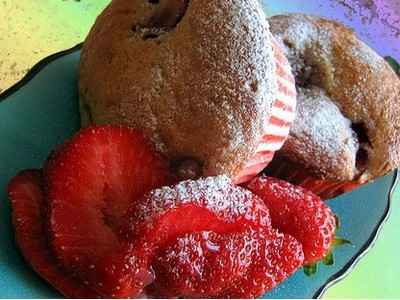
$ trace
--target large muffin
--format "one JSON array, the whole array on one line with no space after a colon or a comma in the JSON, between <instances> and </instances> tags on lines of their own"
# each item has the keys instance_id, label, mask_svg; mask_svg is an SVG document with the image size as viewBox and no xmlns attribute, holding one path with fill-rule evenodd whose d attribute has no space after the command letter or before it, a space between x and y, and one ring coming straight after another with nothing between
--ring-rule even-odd
<instances>
[{"instance_id":1,"label":"large muffin","mask_svg":"<svg viewBox=\"0 0 400 300\"><path fill-rule=\"evenodd\" d=\"M84 126L90 124L122 124L141 129L155 142L157 148L176 164L182 161L195 160L202 167L201 174L206 176L225 174L235 177L255 152L268 122L277 91L276 69L269 27L261 6L256 0L219 0L207 1L193 0L189 1L167 0L156 1L130 0L114 0L98 18L87 39L82 50L79 85L82 121Z\"/></svg>"}]
</instances>

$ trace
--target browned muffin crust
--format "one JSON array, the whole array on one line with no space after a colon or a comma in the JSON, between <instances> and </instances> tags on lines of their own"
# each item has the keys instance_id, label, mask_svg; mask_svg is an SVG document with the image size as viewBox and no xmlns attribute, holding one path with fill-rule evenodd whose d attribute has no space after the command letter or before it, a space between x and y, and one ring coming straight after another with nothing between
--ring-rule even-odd
<instances>
[{"instance_id":1,"label":"browned muffin crust","mask_svg":"<svg viewBox=\"0 0 400 300\"><path fill-rule=\"evenodd\" d=\"M154 141L158 149L173 161L195 159L203 168L203 175L227 174L232 176L238 173L253 153L269 119L271 106L277 91L274 60L268 23L260 5L257 0L216 0L212 1L192 0L188 1L170 0L151 1L135 0L114 0L97 20L83 47L80 68L80 96L83 125L90 123L102 124L106 123L123 124L144 130Z\"/></svg>"},{"instance_id":2,"label":"browned muffin crust","mask_svg":"<svg viewBox=\"0 0 400 300\"><path fill-rule=\"evenodd\" d=\"M331 117L317 131L315 126L304 126L304 122L317 123L315 119L319 115L314 113L315 107L304 107L304 101L299 101L299 109L303 109L306 113L299 114L296 118L311 118L315 120L298 120L294 122L291 136L279 155L300 163L314 174L323 179L343 181L357 179L362 183L383 175L398 167L400 162L400 80L387 62L357 38L354 32L336 22L316 17L297 14L272 17L269 21L271 25L271 31L285 50L294 71L300 96L309 101L313 97L325 102L330 102L336 105L342 116L327 111L327 105L321 109ZM336 154L332 156L332 149L337 149ZM346 120L350 120L351 124L346 125ZM336 131L337 135L331 135Z\"/></svg>"},{"instance_id":3,"label":"browned muffin crust","mask_svg":"<svg viewBox=\"0 0 400 300\"><path fill-rule=\"evenodd\" d=\"M291 129L290 135L279 154L284 155L301 165L306 166L311 169L313 173L319 177L330 179L333 173L335 180L344 181L351 180L358 175L358 171L356 167L356 155L359 148L359 143L356 135L353 130L351 121L344 117L335 103L333 103L323 90L317 87L307 88L307 89L299 87L298 91L296 115L295 123Z\"/></svg>"}]
</instances>

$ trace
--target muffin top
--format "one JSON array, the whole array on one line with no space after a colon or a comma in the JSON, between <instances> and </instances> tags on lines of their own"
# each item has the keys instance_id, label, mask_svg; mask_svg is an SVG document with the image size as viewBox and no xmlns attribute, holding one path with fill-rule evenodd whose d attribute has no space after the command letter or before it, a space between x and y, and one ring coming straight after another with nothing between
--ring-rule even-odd
<instances>
[{"instance_id":1,"label":"muffin top","mask_svg":"<svg viewBox=\"0 0 400 300\"><path fill-rule=\"evenodd\" d=\"M277 90L274 56L268 22L257 0L219 0L207 1L193 0L189 1L167 0L162 1L114 0L98 18L83 46L80 69L80 96L82 117L84 125L92 123L101 124L107 123L128 125L142 130L153 139L158 150L162 152L175 164L189 160L196 161L201 167L202 176L225 174L232 176L238 173L256 150L257 145L266 127Z\"/></svg>"}]
</instances>

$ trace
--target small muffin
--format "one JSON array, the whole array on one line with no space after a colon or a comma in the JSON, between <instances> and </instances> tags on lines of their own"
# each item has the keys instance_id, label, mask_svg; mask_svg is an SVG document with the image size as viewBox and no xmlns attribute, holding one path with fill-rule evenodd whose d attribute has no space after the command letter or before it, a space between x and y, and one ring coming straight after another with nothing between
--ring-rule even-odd
<instances>
[{"instance_id":1,"label":"small muffin","mask_svg":"<svg viewBox=\"0 0 400 300\"><path fill-rule=\"evenodd\" d=\"M277 71L276 52L266 19L261 6L256 0L217 0L213 1L181 0L140 1L136 0L113 0L106 10L100 15L85 42L81 55L79 90L83 126L90 124L122 124L143 130L154 142L158 150L165 154L182 179L225 174L243 181L243 169L247 175L253 172L260 172L265 164L249 172L249 166L256 155L261 155L258 149L266 134L275 101L280 91ZM295 102L295 88L292 82L292 97L287 97L293 110ZM289 64L283 68L283 74L290 78Z\"/></svg>"},{"instance_id":2,"label":"small muffin","mask_svg":"<svg viewBox=\"0 0 400 300\"><path fill-rule=\"evenodd\" d=\"M336 22L316 17L298 14L275 16L269 19L272 33L285 52L291 64L295 76L298 93L297 115L289 137L282 149L278 152L275 160L267 171L270 175L274 175L308 187L324 197L331 197L386 174L399 166L400 158L400 80L387 62L357 38L353 31Z\"/></svg>"}]
</instances>

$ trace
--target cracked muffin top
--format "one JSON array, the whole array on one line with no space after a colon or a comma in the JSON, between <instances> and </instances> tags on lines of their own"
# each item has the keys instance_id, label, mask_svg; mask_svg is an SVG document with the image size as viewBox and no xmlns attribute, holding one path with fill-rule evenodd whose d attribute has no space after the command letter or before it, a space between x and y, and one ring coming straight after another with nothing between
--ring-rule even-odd
<instances>
[{"instance_id":1,"label":"cracked muffin top","mask_svg":"<svg viewBox=\"0 0 400 300\"><path fill-rule=\"evenodd\" d=\"M386 174L400 165L400 80L387 62L359 39L353 31L336 22L318 17L296 14L275 16L269 19L272 33L285 52L291 64L295 76L298 93L298 102L297 115L288 140L278 155L301 165L319 178L340 181L356 180L361 183L367 182L375 178Z\"/></svg>"}]
</instances>

